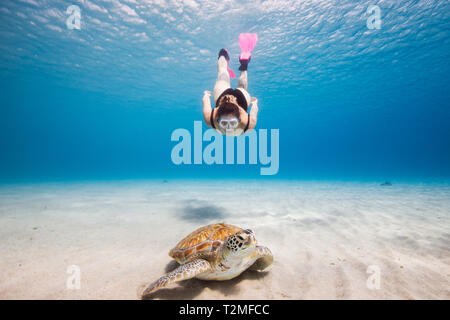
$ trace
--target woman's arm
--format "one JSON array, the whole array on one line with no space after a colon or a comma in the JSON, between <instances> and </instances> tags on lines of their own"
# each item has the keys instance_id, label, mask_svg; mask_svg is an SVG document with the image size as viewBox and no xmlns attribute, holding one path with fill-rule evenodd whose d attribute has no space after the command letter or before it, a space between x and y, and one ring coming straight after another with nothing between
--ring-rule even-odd
<instances>
[{"instance_id":1,"label":"woman's arm","mask_svg":"<svg viewBox=\"0 0 450 320\"><path fill-rule=\"evenodd\" d=\"M250 122L248 130L253 129L256 127L257 122L258 106L258 100L254 97L252 97L251 103L250 118Z\"/></svg>"},{"instance_id":2,"label":"woman's arm","mask_svg":"<svg viewBox=\"0 0 450 320\"><path fill-rule=\"evenodd\" d=\"M211 93L210 91L204 91L204 95L202 100L203 102L203 117L206 124L207 125L211 127L210 119L212 110L211 105L210 99Z\"/></svg>"}]
</instances>

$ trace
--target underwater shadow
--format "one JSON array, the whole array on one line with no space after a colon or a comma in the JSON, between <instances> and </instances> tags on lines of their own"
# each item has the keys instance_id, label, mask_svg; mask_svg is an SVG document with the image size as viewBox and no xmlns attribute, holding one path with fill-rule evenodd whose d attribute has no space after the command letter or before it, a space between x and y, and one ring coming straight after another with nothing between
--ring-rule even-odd
<instances>
[{"instance_id":1,"label":"underwater shadow","mask_svg":"<svg viewBox=\"0 0 450 320\"><path fill-rule=\"evenodd\" d=\"M181 209L182 214L181 218L185 220L199 222L203 222L209 220L220 220L224 218L227 214L226 210L224 208L220 207L210 204L202 202L191 200L192 201L187 201Z\"/></svg>"},{"instance_id":2,"label":"underwater shadow","mask_svg":"<svg viewBox=\"0 0 450 320\"><path fill-rule=\"evenodd\" d=\"M260 280L268 275L269 271L263 271L247 270L234 279L222 281L193 279L177 282L176 284L172 284L173 288L163 288L151 294L141 297L142 300L162 299L171 300L190 300L196 297L206 288L215 291L219 291L226 297L237 293L241 290L238 286L239 283L244 280ZM179 264L173 260L167 264L165 268L165 272L173 271Z\"/></svg>"}]
</instances>

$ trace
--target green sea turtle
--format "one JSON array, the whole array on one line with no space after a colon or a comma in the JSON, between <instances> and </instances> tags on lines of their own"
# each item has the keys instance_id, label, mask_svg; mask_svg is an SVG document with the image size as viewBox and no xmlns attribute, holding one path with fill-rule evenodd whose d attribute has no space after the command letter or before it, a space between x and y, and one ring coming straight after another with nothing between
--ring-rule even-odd
<instances>
[{"instance_id":1,"label":"green sea turtle","mask_svg":"<svg viewBox=\"0 0 450 320\"><path fill-rule=\"evenodd\" d=\"M149 286L142 292L141 297L148 295L175 282L192 278L196 278L204 280L228 280L238 276L244 271L249 268L256 270L263 270L273 263L273 257L271 251L266 247L258 246L253 231L222 223L218 223L201 227L190 234L182 240L170 251L169 256L176 260L181 266L163 276Z\"/></svg>"}]
</instances>

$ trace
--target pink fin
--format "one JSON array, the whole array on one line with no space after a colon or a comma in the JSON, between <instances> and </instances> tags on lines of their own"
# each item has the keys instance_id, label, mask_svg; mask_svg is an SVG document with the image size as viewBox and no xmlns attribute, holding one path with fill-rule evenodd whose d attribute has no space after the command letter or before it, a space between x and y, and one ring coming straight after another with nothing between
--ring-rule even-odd
<instances>
[{"instance_id":1,"label":"pink fin","mask_svg":"<svg viewBox=\"0 0 450 320\"><path fill-rule=\"evenodd\" d=\"M234 72L229 66L229 62L227 62L227 70L229 74L230 78L234 78L236 77Z\"/></svg>"},{"instance_id":2,"label":"pink fin","mask_svg":"<svg viewBox=\"0 0 450 320\"><path fill-rule=\"evenodd\" d=\"M239 43L241 50L240 60L247 60L251 57L251 52L256 44L256 43L258 39L257 34L247 33L241 33L239 36Z\"/></svg>"}]
</instances>

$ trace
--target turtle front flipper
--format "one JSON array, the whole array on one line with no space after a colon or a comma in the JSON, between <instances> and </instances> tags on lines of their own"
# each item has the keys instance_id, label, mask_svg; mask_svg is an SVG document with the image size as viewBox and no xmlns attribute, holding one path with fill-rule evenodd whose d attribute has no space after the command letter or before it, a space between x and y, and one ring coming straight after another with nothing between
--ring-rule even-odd
<instances>
[{"instance_id":1,"label":"turtle front flipper","mask_svg":"<svg viewBox=\"0 0 450 320\"><path fill-rule=\"evenodd\" d=\"M146 288L141 294L141 298L150 294L175 282L190 279L200 274L208 271L212 268L208 261L201 259L197 259L192 261L179 266L179 267L163 276L148 286Z\"/></svg>"},{"instance_id":2,"label":"turtle front flipper","mask_svg":"<svg viewBox=\"0 0 450 320\"><path fill-rule=\"evenodd\" d=\"M257 270L261 271L265 269L273 263L273 256L271 252L267 247L262 246L258 246L255 248L256 260L254 263L250 268L252 270Z\"/></svg>"}]
</instances>

